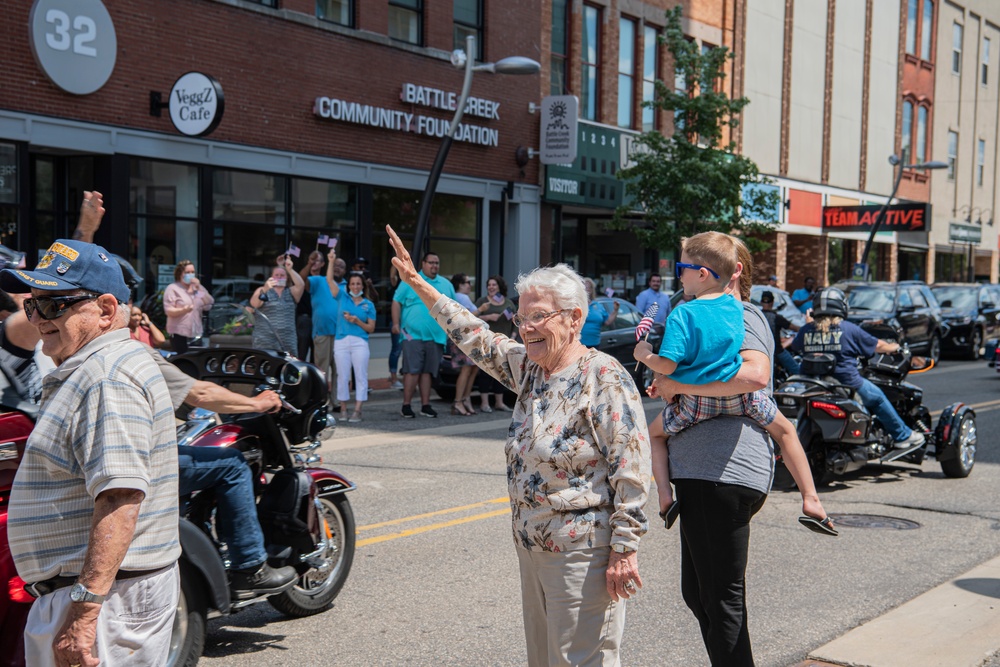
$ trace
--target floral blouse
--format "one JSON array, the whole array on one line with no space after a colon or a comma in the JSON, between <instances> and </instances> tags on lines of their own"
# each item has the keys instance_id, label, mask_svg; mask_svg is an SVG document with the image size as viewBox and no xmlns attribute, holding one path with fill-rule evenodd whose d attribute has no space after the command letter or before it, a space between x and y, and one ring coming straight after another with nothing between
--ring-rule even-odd
<instances>
[{"instance_id":1,"label":"floral blouse","mask_svg":"<svg viewBox=\"0 0 1000 667\"><path fill-rule=\"evenodd\" d=\"M650 484L650 446L641 397L631 376L613 357L591 349L575 363L551 375L527 358L524 345L495 332L455 301L443 296L430 311L449 336L476 364L518 395L506 441L507 473L515 545L528 550L558 552L620 544L637 550L640 537L649 529L644 509Z\"/></svg>"}]
</instances>

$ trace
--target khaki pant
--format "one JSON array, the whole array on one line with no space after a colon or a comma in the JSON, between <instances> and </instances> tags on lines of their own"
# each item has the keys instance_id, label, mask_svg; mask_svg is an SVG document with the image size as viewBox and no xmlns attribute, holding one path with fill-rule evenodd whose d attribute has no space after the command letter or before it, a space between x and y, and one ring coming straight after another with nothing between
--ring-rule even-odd
<instances>
[{"instance_id":1,"label":"khaki pant","mask_svg":"<svg viewBox=\"0 0 1000 667\"><path fill-rule=\"evenodd\" d=\"M335 336L331 335L322 335L313 338L314 346L314 364L326 375L330 391L331 403L335 402L333 399L337 384L337 370L334 361L334 352Z\"/></svg>"},{"instance_id":2,"label":"khaki pant","mask_svg":"<svg viewBox=\"0 0 1000 667\"><path fill-rule=\"evenodd\" d=\"M609 546L558 553L531 551L517 547L521 581L523 616L529 667L616 667L620 666L619 653L625 618L625 600L613 601L607 591L606 574L610 551Z\"/></svg>"},{"instance_id":3,"label":"khaki pant","mask_svg":"<svg viewBox=\"0 0 1000 667\"><path fill-rule=\"evenodd\" d=\"M118 580L113 584L98 616L95 651L102 667L148 667L165 665L169 651L173 622L179 597L179 570L176 564L155 574L135 578ZM26 663L32 667L47 667L56 665L51 642L61 628L70 606L69 587L65 587L35 600L30 609L24 636Z\"/></svg>"}]
</instances>

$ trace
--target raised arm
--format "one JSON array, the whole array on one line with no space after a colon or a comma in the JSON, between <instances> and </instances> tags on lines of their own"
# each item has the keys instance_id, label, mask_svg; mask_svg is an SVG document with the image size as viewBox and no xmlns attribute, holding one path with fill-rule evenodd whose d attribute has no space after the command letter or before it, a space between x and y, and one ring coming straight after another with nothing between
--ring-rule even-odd
<instances>
[{"instance_id":1,"label":"raised arm","mask_svg":"<svg viewBox=\"0 0 1000 667\"><path fill-rule=\"evenodd\" d=\"M332 248L328 251L326 274L326 280L333 299L337 299L340 289L340 287L335 278L333 273L334 269L334 265L336 258L336 251Z\"/></svg>"},{"instance_id":2,"label":"raised arm","mask_svg":"<svg viewBox=\"0 0 1000 667\"><path fill-rule=\"evenodd\" d=\"M97 191L84 191L77 228L71 238L93 244L93 238L100 226L105 210L103 206L103 195Z\"/></svg>"},{"instance_id":3,"label":"raised arm","mask_svg":"<svg viewBox=\"0 0 1000 667\"><path fill-rule=\"evenodd\" d=\"M295 302L298 303L302 296L305 290L305 281L298 272L294 271L292 258L286 255L284 267L289 278L293 283L289 288Z\"/></svg>"},{"instance_id":4,"label":"raised arm","mask_svg":"<svg viewBox=\"0 0 1000 667\"><path fill-rule=\"evenodd\" d=\"M386 230L389 235L391 244L396 254L391 260L393 265L397 270L401 280L410 286L428 309L431 309L442 295L438 290L424 280L415 267L409 253L391 226L387 225Z\"/></svg>"}]
</instances>

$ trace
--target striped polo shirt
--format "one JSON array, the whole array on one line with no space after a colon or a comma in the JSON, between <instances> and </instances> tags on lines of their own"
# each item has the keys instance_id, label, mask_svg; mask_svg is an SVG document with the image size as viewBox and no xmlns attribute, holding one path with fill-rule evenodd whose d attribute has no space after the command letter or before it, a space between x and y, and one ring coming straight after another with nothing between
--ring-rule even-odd
<instances>
[{"instance_id":1,"label":"striped polo shirt","mask_svg":"<svg viewBox=\"0 0 1000 667\"><path fill-rule=\"evenodd\" d=\"M28 583L59 576L80 575L86 555L96 497L103 491L122 488L140 490L145 494L131 543L120 568L124 570L156 569L172 564L180 554L178 530L178 468L173 409L164 379L142 344L130 339L127 327L97 337L44 378L40 413L14 480L9 507L7 532L18 573Z\"/></svg>"}]
</instances>

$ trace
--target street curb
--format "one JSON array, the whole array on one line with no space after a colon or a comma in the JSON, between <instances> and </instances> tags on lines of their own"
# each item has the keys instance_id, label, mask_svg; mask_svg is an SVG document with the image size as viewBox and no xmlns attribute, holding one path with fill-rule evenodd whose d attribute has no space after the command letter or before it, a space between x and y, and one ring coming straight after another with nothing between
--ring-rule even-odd
<instances>
[{"instance_id":1,"label":"street curb","mask_svg":"<svg viewBox=\"0 0 1000 667\"><path fill-rule=\"evenodd\" d=\"M980 565L965 573L926 592L881 616L866 623L810 653L809 658L858 667L978 667L1000 647L1000 556Z\"/></svg>"}]
</instances>

